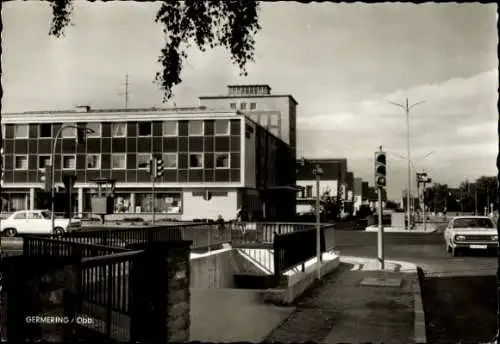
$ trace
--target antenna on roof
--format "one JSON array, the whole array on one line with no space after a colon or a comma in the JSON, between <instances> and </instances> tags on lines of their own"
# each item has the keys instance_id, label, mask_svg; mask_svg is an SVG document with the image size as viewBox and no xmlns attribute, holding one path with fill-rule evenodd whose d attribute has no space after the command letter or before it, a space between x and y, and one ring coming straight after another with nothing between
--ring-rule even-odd
<instances>
[{"instance_id":1,"label":"antenna on roof","mask_svg":"<svg viewBox=\"0 0 500 344\"><path fill-rule=\"evenodd\" d=\"M128 109L129 93L130 93L129 88L129 83L128 74L126 74L125 77L125 82L124 86L125 88L124 92L117 93L120 95L124 95L125 97L125 109Z\"/></svg>"}]
</instances>

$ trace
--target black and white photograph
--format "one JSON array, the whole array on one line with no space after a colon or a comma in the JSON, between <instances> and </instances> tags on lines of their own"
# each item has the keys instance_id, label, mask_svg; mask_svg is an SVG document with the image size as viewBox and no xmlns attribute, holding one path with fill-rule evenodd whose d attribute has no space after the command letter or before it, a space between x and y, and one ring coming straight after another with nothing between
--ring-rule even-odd
<instances>
[{"instance_id":1,"label":"black and white photograph","mask_svg":"<svg viewBox=\"0 0 500 344\"><path fill-rule=\"evenodd\" d=\"M0 330L2 342L69 342L80 341L118 343L222 342L413 343L500 343L500 274L499 207L500 149L498 29L498 5L493 2L394 2L313 2L305 1L203 0L113 1L56 0L50 1L6 1L2 3L0 187Z\"/></svg>"}]
</instances>

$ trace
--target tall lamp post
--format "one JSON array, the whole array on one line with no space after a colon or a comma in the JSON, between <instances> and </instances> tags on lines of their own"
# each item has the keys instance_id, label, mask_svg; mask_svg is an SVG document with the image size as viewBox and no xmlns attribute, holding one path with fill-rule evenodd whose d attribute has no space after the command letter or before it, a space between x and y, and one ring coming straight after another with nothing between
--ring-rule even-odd
<instances>
[{"instance_id":1,"label":"tall lamp post","mask_svg":"<svg viewBox=\"0 0 500 344\"><path fill-rule=\"evenodd\" d=\"M401 108L405 111L406 116L407 130L407 144L408 174L408 178L407 183L408 189L407 202L407 206L408 230L410 227L411 216L410 205L410 201L411 179L411 165L410 142L410 110L414 107L421 104L425 103L425 101L422 101L409 105L407 97L406 99L405 106L394 102L389 101L390 104L397 106Z\"/></svg>"},{"instance_id":2,"label":"tall lamp post","mask_svg":"<svg viewBox=\"0 0 500 344\"><path fill-rule=\"evenodd\" d=\"M317 279L320 280L321 278L321 252L320 229L320 178L323 173L323 171L319 164L316 164L313 170L313 174L315 175L316 183L316 249Z\"/></svg>"},{"instance_id":3,"label":"tall lamp post","mask_svg":"<svg viewBox=\"0 0 500 344\"><path fill-rule=\"evenodd\" d=\"M58 140L60 137L63 130L70 128L76 129L76 139L78 143L83 138L84 134L94 133L95 131L89 128L80 128L74 125L63 125L58 131L54 139L52 148L51 163L51 176L52 174L51 181L51 221L52 231L54 231L55 225L55 167L54 165L56 148ZM61 161L61 171L62 167L63 161ZM71 219L68 220L71 222ZM72 206L70 203L70 207Z\"/></svg>"}]
</instances>

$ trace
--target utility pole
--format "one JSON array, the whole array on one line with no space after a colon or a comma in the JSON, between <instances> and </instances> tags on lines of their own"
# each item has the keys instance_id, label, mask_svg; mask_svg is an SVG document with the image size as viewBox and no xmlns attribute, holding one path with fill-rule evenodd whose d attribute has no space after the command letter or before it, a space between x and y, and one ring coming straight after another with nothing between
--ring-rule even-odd
<instances>
[{"instance_id":1,"label":"utility pole","mask_svg":"<svg viewBox=\"0 0 500 344\"><path fill-rule=\"evenodd\" d=\"M426 102L422 101L409 105L408 98L406 98L405 105L403 105L389 101L390 104L397 106L401 108L405 111L406 116L407 134L407 149L408 167L407 165L408 171L408 177L407 181L408 185L407 206L408 229L411 228L411 211L410 207L411 201L410 203L411 195L411 169L410 134L410 112L411 108Z\"/></svg>"},{"instance_id":2,"label":"utility pole","mask_svg":"<svg viewBox=\"0 0 500 344\"><path fill-rule=\"evenodd\" d=\"M320 280L321 278L321 242L320 238L321 228L320 221L321 211L320 206L321 208L320 197L320 178L323 173L323 171L320 165L316 164L314 168L313 173L315 175L316 183L316 256L317 262L316 260L317 279Z\"/></svg>"},{"instance_id":3,"label":"utility pole","mask_svg":"<svg viewBox=\"0 0 500 344\"><path fill-rule=\"evenodd\" d=\"M124 92L117 93L120 95L124 95L125 97L125 109L128 109L129 95L130 91L129 90L129 80L128 75L127 73L125 77L125 81L124 88L125 88Z\"/></svg>"}]
</instances>

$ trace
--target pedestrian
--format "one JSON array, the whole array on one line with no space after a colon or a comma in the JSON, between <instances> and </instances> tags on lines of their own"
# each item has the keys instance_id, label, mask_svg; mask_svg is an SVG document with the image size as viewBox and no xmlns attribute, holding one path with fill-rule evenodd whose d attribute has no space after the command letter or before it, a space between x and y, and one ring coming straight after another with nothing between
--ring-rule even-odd
<instances>
[{"instance_id":1,"label":"pedestrian","mask_svg":"<svg viewBox=\"0 0 500 344\"><path fill-rule=\"evenodd\" d=\"M215 221L217 225L218 233L219 236L223 236L225 228L224 223L225 225L225 222L222 216L222 215L219 214L217 220Z\"/></svg>"},{"instance_id":2,"label":"pedestrian","mask_svg":"<svg viewBox=\"0 0 500 344\"><path fill-rule=\"evenodd\" d=\"M245 233L245 226L243 222L245 219L245 212L241 206L240 206L237 211L236 220L236 229L240 230L244 236Z\"/></svg>"}]
</instances>

